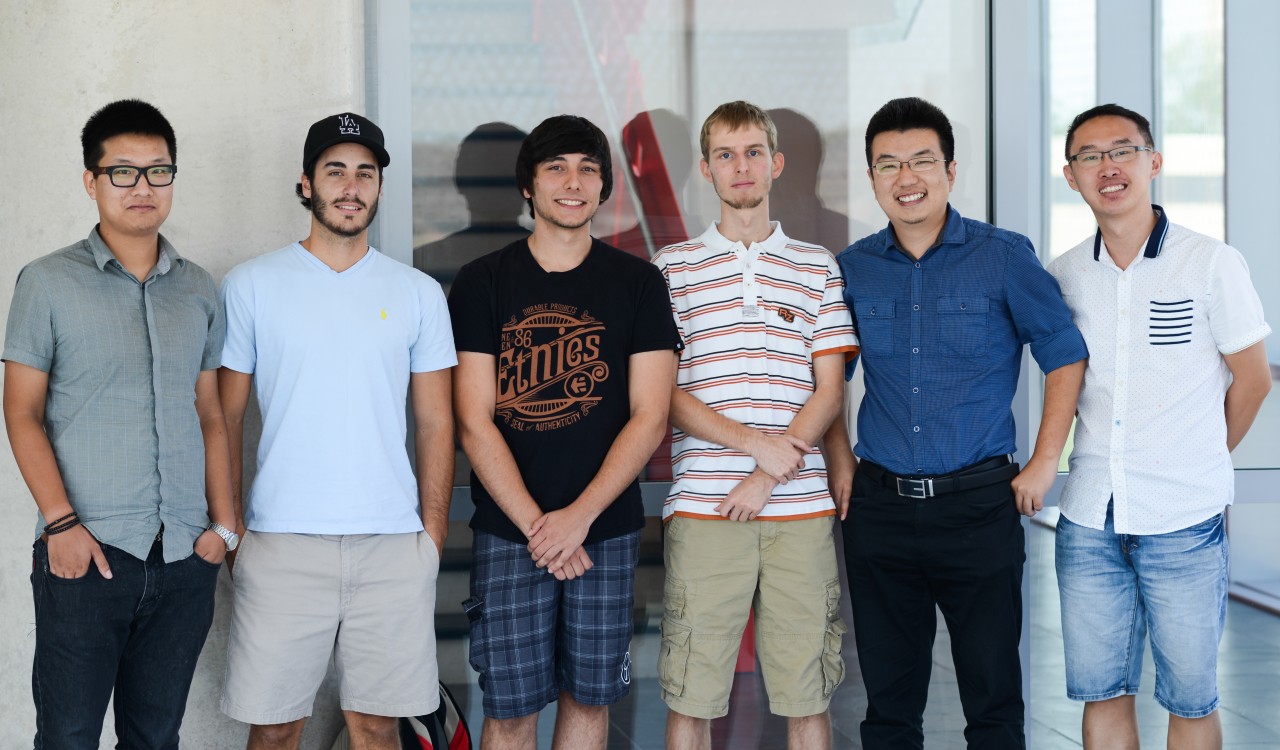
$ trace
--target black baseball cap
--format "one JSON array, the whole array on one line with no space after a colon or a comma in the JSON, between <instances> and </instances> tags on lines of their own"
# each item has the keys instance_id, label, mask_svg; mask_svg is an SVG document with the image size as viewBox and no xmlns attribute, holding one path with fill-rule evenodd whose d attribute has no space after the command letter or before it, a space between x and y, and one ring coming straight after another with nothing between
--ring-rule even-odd
<instances>
[{"instance_id":1,"label":"black baseball cap","mask_svg":"<svg viewBox=\"0 0 1280 750\"><path fill-rule=\"evenodd\" d=\"M308 173L323 151L339 143L352 142L366 146L374 153L381 168L387 167L391 159L385 148L383 132L376 124L360 115L348 112L327 117L315 123L310 127L304 146L303 170Z\"/></svg>"}]
</instances>

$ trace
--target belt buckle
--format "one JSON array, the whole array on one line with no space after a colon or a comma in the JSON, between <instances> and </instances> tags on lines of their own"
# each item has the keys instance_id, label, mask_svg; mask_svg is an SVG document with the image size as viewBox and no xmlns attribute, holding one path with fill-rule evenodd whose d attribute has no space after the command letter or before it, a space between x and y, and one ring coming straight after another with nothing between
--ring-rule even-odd
<instances>
[{"instance_id":1,"label":"belt buckle","mask_svg":"<svg viewBox=\"0 0 1280 750\"><path fill-rule=\"evenodd\" d=\"M897 477L897 490L899 495L905 497L913 499L925 499L934 496L933 480L930 478L907 478Z\"/></svg>"}]
</instances>

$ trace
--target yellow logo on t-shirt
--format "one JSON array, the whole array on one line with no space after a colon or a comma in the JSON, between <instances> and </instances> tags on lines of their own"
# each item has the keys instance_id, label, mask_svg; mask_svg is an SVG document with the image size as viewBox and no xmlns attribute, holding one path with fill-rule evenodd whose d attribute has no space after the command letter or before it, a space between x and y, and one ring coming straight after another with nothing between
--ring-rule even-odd
<instances>
[{"instance_id":1,"label":"yellow logo on t-shirt","mask_svg":"<svg viewBox=\"0 0 1280 750\"><path fill-rule=\"evenodd\" d=\"M387 313L384 307L381 311L381 319L386 320L387 318Z\"/></svg>"}]
</instances>

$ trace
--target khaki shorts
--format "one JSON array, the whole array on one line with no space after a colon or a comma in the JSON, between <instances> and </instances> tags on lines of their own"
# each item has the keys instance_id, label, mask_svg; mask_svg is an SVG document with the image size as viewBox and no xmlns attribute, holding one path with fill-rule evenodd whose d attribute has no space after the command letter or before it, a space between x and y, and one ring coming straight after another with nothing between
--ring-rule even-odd
<instances>
[{"instance_id":1,"label":"khaki shorts","mask_svg":"<svg viewBox=\"0 0 1280 750\"><path fill-rule=\"evenodd\" d=\"M248 532L234 566L235 600L221 710L235 720L258 725L286 723L308 716L332 656L339 672L341 709L382 716L414 716L434 711L439 699L434 623L434 609L439 560L437 548L427 533L338 536Z\"/></svg>"},{"instance_id":2,"label":"khaki shorts","mask_svg":"<svg viewBox=\"0 0 1280 750\"><path fill-rule=\"evenodd\" d=\"M844 675L840 641L847 628L839 613L840 591L831 517L789 521L737 522L676 517L666 524L665 535L666 574L659 673L663 699L672 710L690 717L712 719L727 714L735 662L749 613L754 601L757 652L773 714L799 718L824 712Z\"/></svg>"}]
</instances>

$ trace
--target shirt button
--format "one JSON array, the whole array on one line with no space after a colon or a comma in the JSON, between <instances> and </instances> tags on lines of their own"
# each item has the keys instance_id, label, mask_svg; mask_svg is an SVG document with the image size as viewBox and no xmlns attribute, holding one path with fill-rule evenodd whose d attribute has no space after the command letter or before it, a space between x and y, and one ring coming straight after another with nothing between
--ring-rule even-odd
<instances>
[{"instance_id":1,"label":"shirt button","mask_svg":"<svg viewBox=\"0 0 1280 750\"><path fill-rule=\"evenodd\" d=\"M913 305L913 310L918 311L920 308L921 307L917 304L915 305Z\"/></svg>"},{"instance_id":2,"label":"shirt button","mask_svg":"<svg viewBox=\"0 0 1280 750\"><path fill-rule=\"evenodd\" d=\"M914 426L913 431L917 433L921 431L919 430L922 429L918 426Z\"/></svg>"},{"instance_id":3,"label":"shirt button","mask_svg":"<svg viewBox=\"0 0 1280 750\"><path fill-rule=\"evenodd\" d=\"M870 311L870 314L873 316L877 315L876 314L876 308L873 307Z\"/></svg>"},{"instance_id":4,"label":"shirt button","mask_svg":"<svg viewBox=\"0 0 1280 750\"><path fill-rule=\"evenodd\" d=\"M919 352L919 348L913 348L912 351L913 353L917 353Z\"/></svg>"},{"instance_id":5,"label":"shirt button","mask_svg":"<svg viewBox=\"0 0 1280 750\"><path fill-rule=\"evenodd\" d=\"M962 310L966 309L966 304L962 302L959 306Z\"/></svg>"},{"instance_id":6,"label":"shirt button","mask_svg":"<svg viewBox=\"0 0 1280 750\"><path fill-rule=\"evenodd\" d=\"M922 265L920 262L916 262L914 265L914 267L918 269L922 267Z\"/></svg>"},{"instance_id":7,"label":"shirt button","mask_svg":"<svg viewBox=\"0 0 1280 750\"><path fill-rule=\"evenodd\" d=\"M1121 425L1121 420L1115 420L1114 424L1118 426Z\"/></svg>"},{"instance_id":8,"label":"shirt button","mask_svg":"<svg viewBox=\"0 0 1280 750\"><path fill-rule=\"evenodd\" d=\"M919 393L919 388L917 387L913 387L912 392L915 393Z\"/></svg>"}]
</instances>

